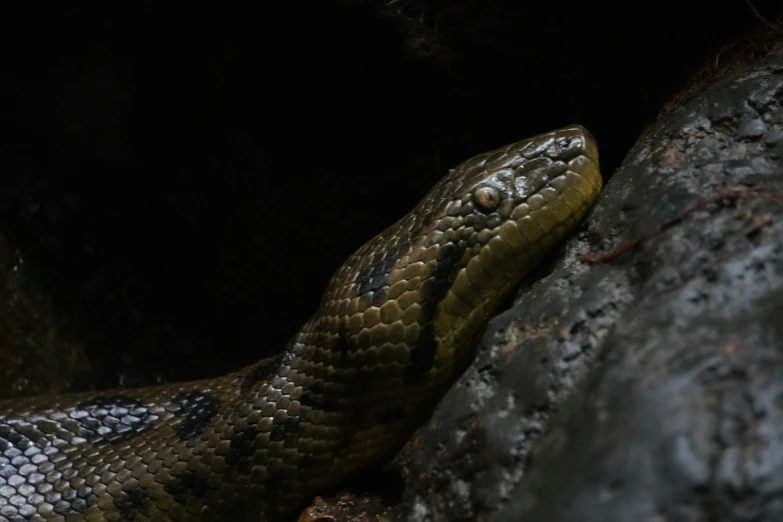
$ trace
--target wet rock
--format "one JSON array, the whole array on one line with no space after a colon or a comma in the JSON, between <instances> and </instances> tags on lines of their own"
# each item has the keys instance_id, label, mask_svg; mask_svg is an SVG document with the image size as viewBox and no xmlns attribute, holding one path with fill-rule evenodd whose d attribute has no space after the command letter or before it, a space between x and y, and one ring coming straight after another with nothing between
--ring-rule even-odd
<instances>
[{"instance_id":1,"label":"wet rock","mask_svg":"<svg viewBox=\"0 0 783 522\"><path fill-rule=\"evenodd\" d=\"M513 308L495 320L485 334L474 364L446 396L415 444L404 501L405 520L604 521L783 520L783 215L781 133L783 129L783 53L772 54L740 74L722 80L660 120L631 151L581 229L519 295ZM584 254L609 253L592 264L584 263Z\"/></svg>"}]
</instances>

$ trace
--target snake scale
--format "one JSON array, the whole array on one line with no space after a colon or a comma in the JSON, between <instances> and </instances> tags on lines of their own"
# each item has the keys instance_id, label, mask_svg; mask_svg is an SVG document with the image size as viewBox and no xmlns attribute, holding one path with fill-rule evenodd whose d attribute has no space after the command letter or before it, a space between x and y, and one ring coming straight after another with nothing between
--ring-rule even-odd
<instances>
[{"instance_id":1,"label":"snake scale","mask_svg":"<svg viewBox=\"0 0 783 522\"><path fill-rule=\"evenodd\" d=\"M595 141L583 127L570 126L470 158L449 172L411 212L358 249L333 275L319 308L279 355L218 378L140 388L37 397L0 401L0 520L6 522L37 521L265 521L289 515L315 493L393 455L426 417L440 397L472 359L476 339L522 277L577 224L595 200L602 186Z\"/></svg>"}]
</instances>

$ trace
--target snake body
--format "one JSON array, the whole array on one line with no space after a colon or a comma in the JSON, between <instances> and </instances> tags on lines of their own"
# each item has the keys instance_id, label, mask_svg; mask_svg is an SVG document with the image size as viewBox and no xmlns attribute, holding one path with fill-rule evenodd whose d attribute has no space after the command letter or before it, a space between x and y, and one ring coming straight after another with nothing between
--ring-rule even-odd
<instances>
[{"instance_id":1,"label":"snake body","mask_svg":"<svg viewBox=\"0 0 783 522\"><path fill-rule=\"evenodd\" d=\"M0 401L0 521L264 521L289 513L314 494L365 467L394 455L472 358L474 341L520 279L579 222L601 189L597 149L592 137L580 126L570 126L473 157L448 172L412 211L357 250L335 273L316 312L279 355L220 378L142 388L37 397Z\"/></svg>"}]
</instances>

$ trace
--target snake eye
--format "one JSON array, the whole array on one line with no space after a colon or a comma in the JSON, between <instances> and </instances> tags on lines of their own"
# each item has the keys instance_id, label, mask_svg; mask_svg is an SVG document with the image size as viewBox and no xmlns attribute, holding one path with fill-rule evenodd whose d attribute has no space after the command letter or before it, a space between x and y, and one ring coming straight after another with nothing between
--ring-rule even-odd
<instances>
[{"instance_id":1,"label":"snake eye","mask_svg":"<svg viewBox=\"0 0 783 522\"><path fill-rule=\"evenodd\" d=\"M474 201L484 210L488 211L497 208L500 202L500 192L494 187L485 185L474 190L473 197Z\"/></svg>"}]
</instances>

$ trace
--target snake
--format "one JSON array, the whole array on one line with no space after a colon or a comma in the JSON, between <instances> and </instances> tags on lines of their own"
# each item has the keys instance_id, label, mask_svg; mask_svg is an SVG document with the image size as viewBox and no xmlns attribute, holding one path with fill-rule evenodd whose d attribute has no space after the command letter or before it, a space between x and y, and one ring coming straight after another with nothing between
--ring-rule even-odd
<instances>
[{"instance_id":1,"label":"snake","mask_svg":"<svg viewBox=\"0 0 783 522\"><path fill-rule=\"evenodd\" d=\"M287 520L312 496L394 456L437 405L438 401L473 359L479 337L522 279L577 226L599 195L602 186L596 141L584 127L573 125L474 156L447 172L411 211L359 248L333 275L314 314L278 354L226 375L184 383L169 383L135 389L119 389L0 400L0 518L3 522L258 521Z\"/></svg>"}]
</instances>

